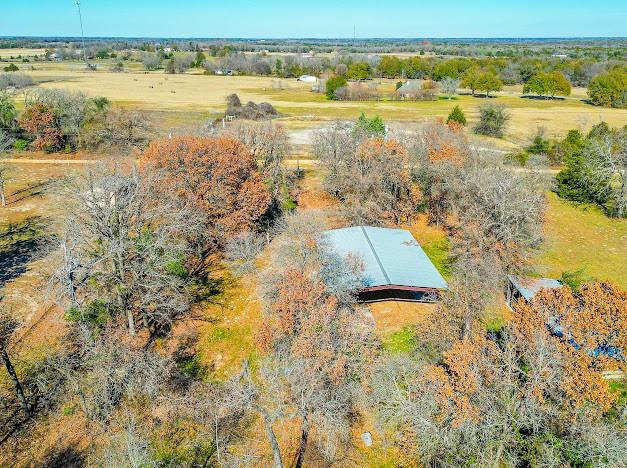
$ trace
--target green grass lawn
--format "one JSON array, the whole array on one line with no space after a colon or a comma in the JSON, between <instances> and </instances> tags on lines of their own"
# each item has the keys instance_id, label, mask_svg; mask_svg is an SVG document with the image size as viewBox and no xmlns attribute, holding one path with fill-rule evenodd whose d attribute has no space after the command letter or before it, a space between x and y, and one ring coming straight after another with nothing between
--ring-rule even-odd
<instances>
[{"instance_id":1,"label":"green grass lawn","mask_svg":"<svg viewBox=\"0 0 627 468\"><path fill-rule=\"evenodd\" d=\"M623 288L627 288L627 220L610 219L596 207L582 207L561 199L553 193L548 193L548 206L545 225L545 243L540 253L534 260L534 265L538 272L544 276L559 278L566 271L574 271L584 268L583 276L615 282Z\"/></svg>"}]
</instances>

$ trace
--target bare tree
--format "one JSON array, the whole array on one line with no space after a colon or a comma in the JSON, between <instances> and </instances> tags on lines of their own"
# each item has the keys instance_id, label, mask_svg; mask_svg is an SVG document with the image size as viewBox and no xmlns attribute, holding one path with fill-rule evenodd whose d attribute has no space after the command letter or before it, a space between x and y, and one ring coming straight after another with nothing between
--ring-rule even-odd
<instances>
[{"instance_id":1,"label":"bare tree","mask_svg":"<svg viewBox=\"0 0 627 468\"><path fill-rule=\"evenodd\" d=\"M410 220L416 205L418 192L413 185L408 168L408 159L406 150L394 140L375 137L367 138L358 131L353 131L352 127L338 125L317 133L314 142L314 151L327 170L325 178L325 186L329 192L343 202L341 209L343 214L353 224L382 224L393 222L398 224Z\"/></svg>"},{"instance_id":2,"label":"bare tree","mask_svg":"<svg viewBox=\"0 0 627 468\"><path fill-rule=\"evenodd\" d=\"M122 431L109 437L108 442L103 451L102 462L105 467L115 468L121 466L128 466L134 468L139 468L149 466L153 463L149 448L149 443L148 439L137 420L136 415L127 409L124 413L124 418Z\"/></svg>"},{"instance_id":3,"label":"bare tree","mask_svg":"<svg viewBox=\"0 0 627 468\"><path fill-rule=\"evenodd\" d=\"M127 152L143 146L148 143L153 127L153 123L146 113L139 111L134 111L117 108L109 108L104 112L97 114L92 120L88 128L85 132L85 145L94 150L104 148Z\"/></svg>"},{"instance_id":4,"label":"bare tree","mask_svg":"<svg viewBox=\"0 0 627 468\"><path fill-rule=\"evenodd\" d=\"M456 94L461 82L461 80L453 78L447 77L440 81L439 84L442 91L448 97L449 101L452 97L452 96Z\"/></svg>"},{"instance_id":5,"label":"bare tree","mask_svg":"<svg viewBox=\"0 0 627 468\"><path fill-rule=\"evenodd\" d=\"M88 419L98 424L102 430L105 430L121 404L134 398L144 398L155 399L160 393L172 369L172 363L169 359L149 350L137 349L126 344L114 330L107 330L103 333L94 333L86 326L80 325L73 328L66 344L65 357L51 364L59 374L64 377L66 392L77 397L81 409Z\"/></svg>"},{"instance_id":6,"label":"bare tree","mask_svg":"<svg viewBox=\"0 0 627 468\"><path fill-rule=\"evenodd\" d=\"M249 273L255 270L257 258L265 246L265 240L263 236L247 231L234 236L225 246L225 258L229 266L238 274L242 274Z\"/></svg>"},{"instance_id":7,"label":"bare tree","mask_svg":"<svg viewBox=\"0 0 627 468\"><path fill-rule=\"evenodd\" d=\"M261 161L261 169L266 180L270 185L270 190L275 200L280 200L281 190L285 188L286 180L285 169L283 163L290 149L288 138L286 133L282 126L276 125L270 122L257 123L238 120L229 125L224 131L244 143L257 161Z\"/></svg>"},{"instance_id":8,"label":"bare tree","mask_svg":"<svg viewBox=\"0 0 627 468\"><path fill-rule=\"evenodd\" d=\"M541 225L545 204L542 179L531 173L516 172L504 166L500 156L480 153L472 150L461 131L442 124L435 123L426 126L414 137L405 142L410 156L412 175L420 188L428 209L429 219L448 228L453 238L453 254L458 258L472 256L479 258L493 258L499 262L498 268L504 271L512 271L524 265L530 252L539 246L541 239Z\"/></svg>"},{"instance_id":9,"label":"bare tree","mask_svg":"<svg viewBox=\"0 0 627 468\"><path fill-rule=\"evenodd\" d=\"M147 70L155 70L161 67L162 59L160 55L156 53L148 52L144 52L141 56L142 63Z\"/></svg>"},{"instance_id":10,"label":"bare tree","mask_svg":"<svg viewBox=\"0 0 627 468\"><path fill-rule=\"evenodd\" d=\"M0 154L9 149L13 145L14 139L10 133L4 129L0 128Z\"/></svg>"},{"instance_id":11,"label":"bare tree","mask_svg":"<svg viewBox=\"0 0 627 468\"><path fill-rule=\"evenodd\" d=\"M71 186L67 195L72 204L61 240L62 263L52 279L61 301L75 312L77 320L90 320L105 311L115 317L125 314L129 332L135 335L137 318L141 319L145 328L160 329L188 310L189 298L185 283L185 258L189 250L187 239L200 229L204 216L187 201L167 191L156 192L151 176L145 172L141 177L134 169L130 174L123 174L117 166L112 168L100 167L97 172L90 172Z\"/></svg>"},{"instance_id":12,"label":"bare tree","mask_svg":"<svg viewBox=\"0 0 627 468\"><path fill-rule=\"evenodd\" d=\"M584 173L589 183L588 187L603 191L603 195L608 194L613 206L611 210L615 217L622 218L627 217L627 130L620 129L605 135L600 138L592 138L585 148L586 156L584 160L585 169Z\"/></svg>"},{"instance_id":13,"label":"bare tree","mask_svg":"<svg viewBox=\"0 0 627 468\"><path fill-rule=\"evenodd\" d=\"M7 175L8 171L6 166L1 164L0 165L0 205L3 207L7 206L6 205L6 198L5 187L7 179Z\"/></svg>"}]
</instances>

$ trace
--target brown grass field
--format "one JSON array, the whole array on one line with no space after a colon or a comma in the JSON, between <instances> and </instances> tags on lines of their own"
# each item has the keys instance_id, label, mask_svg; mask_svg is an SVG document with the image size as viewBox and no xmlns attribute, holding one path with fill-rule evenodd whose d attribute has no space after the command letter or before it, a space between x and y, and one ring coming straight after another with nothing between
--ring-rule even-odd
<instances>
[{"instance_id":1,"label":"brown grass field","mask_svg":"<svg viewBox=\"0 0 627 468\"><path fill-rule=\"evenodd\" d=\"M459 105L472 123L476 119L478 107L487 99L463 94L451 100L442 98L432 102L407 102L389 101L367 102L344 102L328 101L323 95L312 93L308 84L291 79L279 80L271 77L225 76L204 76L197 71L169 76L161 71L145 72L137 62L129 62L124 73L108 73L109 62L101 64L97 72L87 72L81 62L37 62L20 65L22 70L32 76L44 87L81 91L93 96L103 96L120 105L145 109L165 114L165 125L184 126L221 114L225 107L225 96L236 92L243 101L268 101L286 116L282 119L288 127L309 127L332 119L355 119L362 111L371 116L377 114L388 121L422 121L436 117L446 117L454 105ZM586 129L603 120L614 126L624 125L627 120L627 110L594 107L585 102L585 89L575 88L571 97L566 99L544 100L521 98L521 86L512 86L497 94L489 102L499 102L508 107L511 117L507 139L515 143L525 141L540 127L546 127L549 136L558 136L573 128ZM388 93L392 91L397 80L379 79L379 90Z\"/></svg>"},{"instance_id":2,"label":"brown grass field","mask_svg":"<svg viewBox=\"0 0 627 468\"><path fill-rule=\"evenodd\" d=\"M7 59L11 57L16 57L21 55L23 57L32 57L36 55L42 55L45 53L45 49L41 48L37 49L21 48L12 48L6 49L0 48L0 59Z\"/></svg>"}]
</instances>

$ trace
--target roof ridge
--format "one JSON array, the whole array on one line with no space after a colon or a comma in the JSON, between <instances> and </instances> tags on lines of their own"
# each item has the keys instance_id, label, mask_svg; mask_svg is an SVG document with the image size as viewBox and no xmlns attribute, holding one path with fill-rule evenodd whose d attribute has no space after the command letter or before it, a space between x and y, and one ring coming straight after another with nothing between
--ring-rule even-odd
<instances>
[{"instance_id":1,"label":"roof ridge","mask_svg":"<svg viewBox=\"0 0 627 468\"><path fill-rule=\"evenodd\" d=\"M376 261L388 284L392 284L387 272L384 267L368 235L364 226L359 226L367 242L369 247L371 250Z\"/></svg>"}]
</instances>

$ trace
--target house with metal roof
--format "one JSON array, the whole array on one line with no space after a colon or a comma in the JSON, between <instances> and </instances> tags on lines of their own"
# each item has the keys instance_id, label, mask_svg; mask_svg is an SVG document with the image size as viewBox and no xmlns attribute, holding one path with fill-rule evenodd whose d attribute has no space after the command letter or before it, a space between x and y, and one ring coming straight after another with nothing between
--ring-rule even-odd
<instances>
[{"instance_id":1,"label":"house with metal roof","mask_svg":"<svg viewBox=\"0 0 627 468\"><path fill-rule=\"evenodd\" d=\"M511 308L517 300L521 300L521 299L527 302L531 301L535 295L543 289L558 289L564 286L562 282L556 279L518 276L514 275L508 275L508 281L506 293L506 299Z\"/></svg>"},{"instance_id":2,"label":"house with metal roof","mask_svg":"<svg viewBox=\"0 0 627 468\"><path fill-rule=\"evenodd\" d=\"M337 254L344 258L351 256L359 259L363 266L363 287L359 292L360 299L367 302L391 299L432 302L436 300L441 292L447 289L447 283L408 230L365 226L352 227L326 231L322 234Z\"/></svg>"},{"instance_id":3,"label":"house with metal roof","mask_svg":"<svg viewBox=\"0 0 627 468\"><path fill-rule=\"evenodd\" d=\"M417 79L413 80L407 80L396 90L396 94L398 97L412 99L419 95L422 90L422 87L424 80Z\"/></svg>"}]
</instances>

